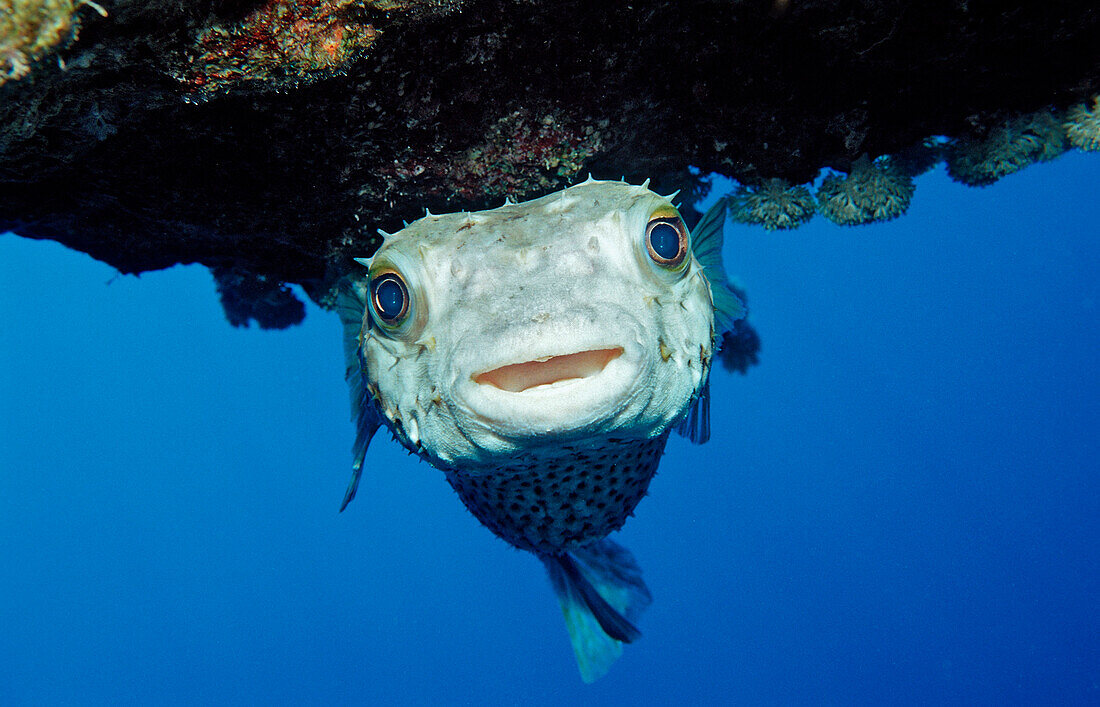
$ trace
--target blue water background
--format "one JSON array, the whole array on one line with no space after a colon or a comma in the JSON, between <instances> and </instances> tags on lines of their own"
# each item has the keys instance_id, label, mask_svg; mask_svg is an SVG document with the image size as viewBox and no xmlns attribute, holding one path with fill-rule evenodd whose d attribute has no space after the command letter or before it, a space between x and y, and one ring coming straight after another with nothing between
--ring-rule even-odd
<instances>
[{"instance_id":1,"label":"blue water background","mask_svg":"<svg viewBox=\"0 0 1100 707\"><path fill-rule=\"evenodd\" d=\"M921 178L909 215L891 223L843 229L821 219L788 234L734 225L727 230L726 263L749 292L752 321L763 337L762 363L746 376L714 373L713 440L700 448L674 437L647 498L617 538L637 555L656 601L640 622L643 634L605 678L588 687L579 680L559 610L539 562L496 539L469 515L439 473L378 436L356 500L340 515L352 437L336 316L310 306L305 325L279 332L233 329L224 322L207 270L193 265L131 278L53 243L0 238L0 703L424 703L507 704L1008 703L1100 703L1100 196L1100 157L1072 154L976 190L950 182L941 168Z\"/></svg>"}]
</instances>

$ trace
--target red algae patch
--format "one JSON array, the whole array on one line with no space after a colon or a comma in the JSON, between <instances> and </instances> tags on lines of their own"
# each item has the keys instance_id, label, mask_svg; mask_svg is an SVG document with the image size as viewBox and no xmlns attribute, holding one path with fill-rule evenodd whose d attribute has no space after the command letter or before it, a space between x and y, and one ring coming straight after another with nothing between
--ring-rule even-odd
<instances>
[{"instance_id":1,"label":"red algae patch","mask_svg":"<svg viewBox=\"0 0 1100 707\"><path fill-rule=\"evenodd\" d=\"M337 73L367 50L382 33L366 19L368 13L380 13L403 8L403 4L386 0L376 2L347 0L269 0L239 22L230 26L214 25L206 28L197 39L190 61L190 70L181 78L194 92L214 92L246 82L281 85L296 85Z\"/></svg>"}]
</instances>

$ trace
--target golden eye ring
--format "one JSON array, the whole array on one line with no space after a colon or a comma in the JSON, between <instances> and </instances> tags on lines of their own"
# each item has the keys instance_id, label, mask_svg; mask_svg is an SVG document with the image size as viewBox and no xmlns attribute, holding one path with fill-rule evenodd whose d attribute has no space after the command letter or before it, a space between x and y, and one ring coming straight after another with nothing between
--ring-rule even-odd
<instances>
[{"instance_id":1,"label":"golden eye ring","mask_svg":"<svg viewBox=\"0 0 1100 707\"><path fill-rule=\"evenodd\" d=\"M646 227L645 238L645 245L650 258L657 264L664 268L675 269L683 264L689 251L689 241L687 229L680 217L658 217L650 220Z\"/></svg>"}]
</instances>

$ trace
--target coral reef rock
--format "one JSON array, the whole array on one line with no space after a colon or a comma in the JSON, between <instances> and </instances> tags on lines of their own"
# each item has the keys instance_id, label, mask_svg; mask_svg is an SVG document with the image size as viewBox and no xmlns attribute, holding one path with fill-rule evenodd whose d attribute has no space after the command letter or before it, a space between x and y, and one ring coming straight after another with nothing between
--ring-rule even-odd
<instances>
[{"instance_id":1,"label":"coral reef rock","mask_svg":"<svg viewBox=\"0 0 1100 707\"><path fill-rule=\"evenodd\" d=\"M0 0L0 230L63 242L129 274L193 261L214 267L234 321L278 326L300 318L283 285L296 282L321 303L352 258L377 248L376 228L391 230L424 212L483 208L554 191L590 173L599 178L651 179L662 193L680 189L686 202L701 192L705 173L719 172L752 186L774 179L805 186L825 167L852 175L860 155L892 156L902 175L939 160L943 144L953 175L979 185L1051 153L1051 124L1065 145L1094 146L1095 110L1100 80L1100 10L1094 2L847 0L642 0L630 4L556 0ZM806 214L777 211L774 226L797 223Z\"/></svg>"}]
</instances>

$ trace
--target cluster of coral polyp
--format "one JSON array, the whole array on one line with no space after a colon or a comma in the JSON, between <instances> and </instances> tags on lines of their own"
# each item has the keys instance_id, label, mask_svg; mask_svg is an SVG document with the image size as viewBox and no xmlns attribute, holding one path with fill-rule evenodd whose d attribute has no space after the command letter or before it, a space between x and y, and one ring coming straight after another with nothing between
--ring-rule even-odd
<instances>
[{"instance_id":1,"label":"cluster of coral polyp","mask_svg":"<svg viewBox=\"0 0 1100 707\"><path fill-rule=\"evenodd\" d=\"M247 82L295 85L338 72L368 49L379 35L378 30L363 18L365 10L391 9L393 2L366 2L351 0L269 0L239 22L230 26L214 25L204 30L195 43L188 70L180 79L199 94L217 91Z\"/></svg>"},{"instance_id":2,"label":"cluster of coral polyp","mask_svg":"<svg viewBox=\"0 0 1100 707\"><path fill-rule=\"evenodd\" d=\"M79 26L79 11L86 7L106 17L107 13L100 5L88 0L0 0L0 86L10 80L17 80L27 75L36 61L51 52L64 47L76 39Z\"/></svg>"},{"instance_id":3,"label":"cluster of coral polyp","mask_svg":"<svg viewBox=\"0 0 1100 707\"><path fill-rule=\"evenodd\" d=\"M908 207L914 191L913 174L903 169L899 160L884 156L873 161L864 156L852 164L847 174L828 174L817 189L816 199L807 186L794 186L780 179L769 179L757 185L740 186L729 195L730 212L735 221L762 226L768 230L789 230L806 223L817 212L839 225L856 225L893 219L903 214Z\"/></svg>"},{"instance_id":4,"label":"cluster of coral polyp","mask_svg":"<svg viewBox=\"0 0 1100 707\"><path fill-rule=\"evenodd\" d=\"M1000 124L979 138L969 138L953 142L946 155L948 173L956 181L972 186L986 186L1033 163L1055 159L1067 149L1066 132L1062 122L1051 113L1045 111L1030 115L1021 116Z\"/></svg>"},{"instance_id":5,"label":"cluster of coral polyp","mask_svg":"<svg viewBox=\"0 0 1100 707\"><path fill-rule=\"evenodd\" d=\"M804 186L793 186L784 180L773 177L757 185L741 185L730 196L730 207L734 220L743 223L761 225L768 230L786 230L796 228L811 219L816 210L813 194Z\"/></svg>"},{"instance_id":6,"label":"cluster of coral polyp","mask_svg":"<svg viewBox=\"0 0 1100 707\"><path fill-rule=\"evenodd\" d=\"M986 186L1031 164L1053 159L1073 148L1089 151L1100 150L1100 97L1093 97L1089 102L1076 105L1063 112L1044 110L988 125L982 133L959 139L930 138L910 149L871 160L864 156L839 173L828 173L816 188L816 200L809 186L792 185L780 179L770 179L737 188L728 196L731 216L738 222L763 226L766 230L783 230L795 228L810 220L815 210L838 225L857 225L893 219L906 212L915 190L913 178L943 161L951 179L969 186Z\"/></svg>"},{"instance_id":7,"label":"cluster of coral polyp","mask_svg":"<svg viewBox=\"0 0 1100 707\"><path fill-rule=\"evenodd\" d=\"M1088 104L1083 103L1072 107L1066 114L1063 126L1066 131L1067 138L1073 147L1087 151L1100 151L1100 96L1095 96Z\"/></svg>"},{"instance_id":8,"label":"cluster of coral polyp","mask_svg":"<svg viewBox=\"0 0 1100 707\"><path fill-rule=\"evenodd\" d=\"M864 158L857 160L848 176L828 175L819 186L817 194L819 209L829 220L841 225L857 225L897 218L907 210L915 189L913 176L899 169L889 157L872 162Z\"/></svg>"}]
</instances>

